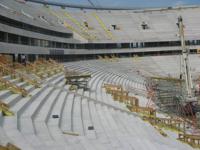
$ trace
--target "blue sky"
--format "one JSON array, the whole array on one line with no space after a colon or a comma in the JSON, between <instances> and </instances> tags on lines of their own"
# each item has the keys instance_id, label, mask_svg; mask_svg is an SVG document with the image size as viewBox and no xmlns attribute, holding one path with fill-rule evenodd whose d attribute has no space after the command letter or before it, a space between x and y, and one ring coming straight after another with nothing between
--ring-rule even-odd
<instances>
[{"instance_id":1,"label":"blue sky","mask_svg":"<svg viewBox=\"0 0 200 150\"><path fill-rule=\"evenodd\" d=\"M161 7L185 5L190 5L199 4L200 6L200 0L89 0L92 1L95 5L106 6L121 7L125 6L136 7ZM75 4L84 4L89 5L89 2L86 0L51 0L49 1L63 2Z\"/></svg>"}]
</instances>

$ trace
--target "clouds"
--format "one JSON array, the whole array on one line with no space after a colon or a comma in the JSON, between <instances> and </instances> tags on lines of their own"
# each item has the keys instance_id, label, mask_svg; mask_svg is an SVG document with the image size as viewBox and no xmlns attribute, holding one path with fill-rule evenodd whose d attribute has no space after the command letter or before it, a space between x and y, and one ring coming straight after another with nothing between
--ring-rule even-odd
<instances>
[{"instance_id":1,"label":"clouds","mask_svg":"<svg viewBox=\"0 0 200 150\"><path fill-rule=\"evenodd\" d=\"M181 0L180 0L178 1L173 4L175 6L179 6L187 4L183 1Z\"/></svg>"}]
</instances>

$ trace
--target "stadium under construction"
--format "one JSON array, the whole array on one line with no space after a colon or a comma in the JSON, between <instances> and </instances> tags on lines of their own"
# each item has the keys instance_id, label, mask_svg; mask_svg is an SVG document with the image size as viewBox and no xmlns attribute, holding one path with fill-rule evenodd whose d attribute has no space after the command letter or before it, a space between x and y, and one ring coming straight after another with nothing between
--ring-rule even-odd
<instances>
[{"instance_id":1,"label":"stadium under construction","mask_svg":"<svg viewBox=\"0 0 200 150\"><path fill-rule=\"evenodd\" d=\"M92 0L88 1L89 5L65 3L51 0L0 0L0 150L124 150L185 150L200 149L200 37L199 20L200 10L199 5L152 8L143 8L98 6L94 4Z\"/></svg>"}]
</instances>

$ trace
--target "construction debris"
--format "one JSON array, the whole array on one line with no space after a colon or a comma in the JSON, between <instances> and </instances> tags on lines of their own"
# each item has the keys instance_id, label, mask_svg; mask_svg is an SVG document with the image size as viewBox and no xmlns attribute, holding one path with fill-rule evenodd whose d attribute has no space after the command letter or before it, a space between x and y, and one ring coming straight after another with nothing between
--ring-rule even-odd
<instances>
[{"instance_id":1,"label":"construction debris","mask_svg":"<svg viewBox=\"0 0 200 150\"><path fill-rule=\"evenodd\" d=\"M4 89L7 88L11 90L12 92L17 94L18 92L20 94L24 97L28 96L28 92L23 88L14 84L7 80L1 77L0 78L0 89Z\"/></svg>"},{"instance_id":2,"label":"construction debris","mask_svg":"<svg viewBox=\"0 0 200 150\"><path fill-rule=\"evenodd\" d=\"M69 132L63 131L63 134L68 135L75 136L79 136L79 133L71 132Z\"/></svg>"},{"instance_id":3,"label":"construction debris","mask_svg":"<svg viewBox=\"0 0 200 150\"><path fill-rule=\"evenodd\" d=\"M84 74L76 71L66 70L65 72L66 84L70 84L71 85L69 89L71 90L75 90L80 89L88 90L88 81L91 77L91 74Z\"/></svg>"},{"instance_id":4,"label":"construction debris","mask_svg":"<svg viewBox=\"0 0 200 150\"><path fill-rule=\"evenodd\" d=\"M104 56L99 56L101 55L96 56L98 57L98 59L110 62L116 62L120 60L118 60L119 58L113 54L110 56L110 57L106 55Z\"/></svg>"},{"instance_id":5,"label":"construction debris","mask_svg":"<svg viewBox=\"0 0 200 150\"><path fill-rule=\"evenodd\" d=\"M6 104L0 101L0 110L4 116L12 116L15 114L13 112L9 110L9 106Z\"/></svg>"},{"instance_id":6,"label":"construction debris","mask_svg":"<svg viewBox=\"0 0 200 150\"><path fill-rule=\"evenodd\" d=\"M21 149L14 145L10 143L9 143L5 146L0 145L0 150L21 150Z\"/></svg>"},{"instance_id":7,"label":"construction debris","mask_svg":"<svg viewBox=\"0 0 200 150\"><path fill-rule=\"evenodd\" d=\"M63 72L64 68L64 66L52 60L39 59L32 63L31 62L27 62L23 64L21 64L17 62L13 62L12 57L8 55L0 55L0 90L8 89L9 90L14 93L19 94L20 94L25 97L26 96L28 96L28 92L24 87L20 86L14 82L12 82L3 76L7 76L9 78L18 80L27 84L33 85L35 88L39 88L41 84L41 79L47 78L52 76L58 73Z\"/></svg>"}]
</instances>

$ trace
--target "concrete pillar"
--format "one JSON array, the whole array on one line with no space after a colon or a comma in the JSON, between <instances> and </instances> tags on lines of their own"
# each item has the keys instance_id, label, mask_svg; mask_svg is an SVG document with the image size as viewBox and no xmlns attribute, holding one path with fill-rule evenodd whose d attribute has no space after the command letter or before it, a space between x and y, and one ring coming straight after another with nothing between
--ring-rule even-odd
<instances>
[{"instance_id":1,"label":"concrete pillar","mask_svg":"<svg viewBox=\"0 0 200 150\"><path fill-rule=\"evenodd\" d=\"M39 56L37 55L35 55L35 60L38 60Z\"/></svg>"},{"instance_id":2,"label":"concrete pillar","mask_svg":"<svg viewBox=\"0 0 200 150\"><path fill-rule=\"evenodd\" d=\"M19 62L19 61L18 58L19 60L18 54L14 54L13 61L14 62Z\"/></svg>"},{"instance_id":3,"label":"concrete pillar","mask_svg":"<svg viewBox=\"0 0 200 150\"><path fill-rule=\"evenodd\" d=\"M28 60L29 62L29 58L28 54L24 54L27 62Z\"/></svg>"}]
</instances>

